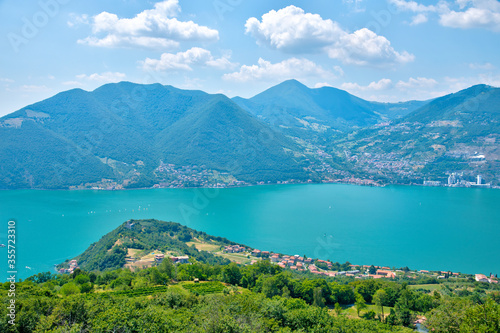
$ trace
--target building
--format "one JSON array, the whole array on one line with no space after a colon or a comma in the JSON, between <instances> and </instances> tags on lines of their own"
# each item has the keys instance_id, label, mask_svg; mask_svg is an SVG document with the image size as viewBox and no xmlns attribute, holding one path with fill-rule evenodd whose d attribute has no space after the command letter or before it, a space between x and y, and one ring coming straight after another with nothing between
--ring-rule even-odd
<instances>
[{"instance_id":1,"label":"building","mask_svg":"<svg viewBox=\"0 0 500 333\"><path fill-rule=\"evenodd\" d=\"M478 282L485 282L489 283L491 281L483 274L475 274L475 280Z\"/></svg>"},{"instance_id":2,"label":"building","mask_svg":"<svg viewBox=\"0 0 500 333\"><path fill-rule=\"evenodd\" d=\"M261 251L257 249L254 249L251 254L254 255L252 256L260 257L261 253Z\"/></svg>"},{"instance_id":3,"label":"building","mask_svg":"<svg viewBox=\"0 0 500 333\"><path fill-rule=\"evenodd\" d=\"M171 260L175 263L181 263L179 264L189 263L189 257L187 256L179 256L177 257L171 257Z\"/></svg>"},{"instance_id":4,"label":"building","mask_svg":"<svg viewBox=\"0 0 500 333\"><path fill-rule=\"evenodd\" d=\"M396 276L396 274L394 272L386 270L377 270L376 275L379 275L383 277L390 278L395 278Z\"/></svg>"},{"instance_id":5,"label":"building","mask_svg":"<svg viewBox=\"0 0 500 333\"><path fill-rule=\"evenodd\" d=\"M164 254L158 253L160 254L155 254L155 260L157 263L161 263L164 260L165 256Z\"/></svg>"}]
</instances>

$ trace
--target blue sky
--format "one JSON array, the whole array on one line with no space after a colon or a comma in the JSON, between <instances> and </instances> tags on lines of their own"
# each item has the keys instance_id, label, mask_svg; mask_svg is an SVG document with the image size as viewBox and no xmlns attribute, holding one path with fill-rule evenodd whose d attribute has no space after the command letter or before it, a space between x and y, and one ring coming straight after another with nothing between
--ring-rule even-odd
<instances>
[{"instance_id":1,"label":"blue sky","mask_svg":"<svg viewBox=\"0 0 500 333\"><path fill-rule=\"evenodd\" d=\"M0 0L0 116L65 90L76 88L92 90L103 84L125 80L140 83L158 82L186 89L196 89L233 96L250 97L286 79L294 78L311 87L334 86L366 99L392 102L413 99L428 99L465 88L478 83L500 86L500 2L496 0L420 0L416 1L394 0L379 1L357 0L332 1L232 0L177 0L155 1L117 0L87 1L65 0Z\"/></svg>"}]
</instances>

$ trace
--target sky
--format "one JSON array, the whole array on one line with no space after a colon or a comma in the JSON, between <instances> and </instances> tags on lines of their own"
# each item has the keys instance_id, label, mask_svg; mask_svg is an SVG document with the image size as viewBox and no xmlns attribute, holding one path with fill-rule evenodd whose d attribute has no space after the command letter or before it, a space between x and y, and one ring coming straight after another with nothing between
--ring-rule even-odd
<instances>
[{"instance_id":1,"label":"sky","mask_svg":"<svg viewBox=\"0 0 500 333\"><path fill-rule=\"evenodd\" d=\"M151 1L125 0L77 1L73 0L0 0L0 117L63 91L78 88L90 91L106 83L125 81L147 84L157 82L183 89L193 89L248 98L287 79L296 79L312 88L330 86L345 90L364 99L383 102L429 99L460 90L479 83L500 87L500 2L496 0L380 0L325 0L303 1L263 0L180 0Z\"/></svg>"}]
</instances>

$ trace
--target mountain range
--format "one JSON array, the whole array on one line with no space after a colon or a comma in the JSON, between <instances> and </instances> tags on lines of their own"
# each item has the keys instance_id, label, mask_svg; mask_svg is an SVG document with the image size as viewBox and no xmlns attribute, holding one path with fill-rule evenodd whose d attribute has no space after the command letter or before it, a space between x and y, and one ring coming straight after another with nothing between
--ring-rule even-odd
<instances>
[{"instance_id":1,"label":"mountain range","mask_svg":"<svg viewBox=\"0 0 500 333\"><path fill-rule=\"evenodd\" d=\"M0 188L112 188L246 185L259 183L336 181L350 179L365 179L377 184L419 182L425 177L446 178L449 172L465 172L465 178L480 172L493 184L499 183L499 137L500 89L481 85L432 100L395 103L381 103L367 101L332 87L311 89L295 80L288 80L249 99L174 88L160 84L144 85L127 82L107 84L89 92L79 89L69 90L0 118Z\"/></svg>"}]
</instances>

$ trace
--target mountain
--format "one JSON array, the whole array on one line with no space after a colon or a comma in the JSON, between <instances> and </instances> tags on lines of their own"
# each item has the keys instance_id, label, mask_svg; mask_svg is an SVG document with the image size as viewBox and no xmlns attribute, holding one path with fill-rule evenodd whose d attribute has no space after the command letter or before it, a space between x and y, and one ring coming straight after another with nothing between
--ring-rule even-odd
<instances>
[{"instance_id":1,"label":"mountain","mask_svg":"<svg viewBox=\"0 0 500 333\"><path fill-rule=\"evenodd\" d=\"M76 89L60 93L55 96L0 118L0 188L63 188L89 183L101 182L103 178L108 179L110 184L141 187L164 181L188 180L194 185L201 182L223 182L221 174L225 174L225 181L239 181L250 182L292 178L304 179L302 158L293 152L300 150L295 143L246 112L225 96L208 94L200 91L188 91L158 84L140 85L127 82L107 84L91 92Z\"/></svg>"},{"instance_id":2,"label":"mountain","mask_svg":"<svg viewBox=\"0 0 500 333\"><path fill-rule=\"evenodd\" d=\"M185 244L193 240L207 247L214 248L237 244L224 238L207 234L173 222L166 222L152 219L150 220L129 220L104 236L98 241L92 244L80 255L74 258L77 262L80 268L89 271L103 271L122 268L128 263L140 264L142 261L146 265L154 261L154 257L150 256L150 252L158 252L181 256L187 255L201 262L212 264L228 264L229 260ZM67 268L69 260L59 266ZM130 258L132 252L134 258L138 258L137 260Z\"/></svg>"},{"instance_id":3,"label":"mountain","mask_svg":"<svg viewBox=\"0 0 500 333\"><path fill-rule=\"evenodd\" d=\"M339 154L344 154L347 148L352 159L355 155L355 163L358 169L373 170L380 172L396 172L400 178L419 179L425 178L446 181L449 174L453 172L462 173L467 180L472 181L477 174L481 174L485 180L496 184L500 182L500 148L498 143L500 139L500 89L484 85L477 85L464 90L438 98L401 118L388 123L365 129L332 143L332 148Z\"/></svg>"},{"instance_id":4,"label":"mountain","mask_svg":"<svg viewBox=\"0 0 500 333\"><path fill-rule=\"evenodd\" d=\"M469 182L479 173L487 182L500 183L499 118L500 93L498 88L480 85L432 100L395 103L380 103L366 101L341 90L329 87L311 89L291 79L248 99L236 98L230 99L223 95L175 88L158 84L143 85L126 82L105 85L93 91L69 90L0 118L0 189L29 188L108 188L229 186L263 183L317 181L371 184L422 182L424 178L444 181L451 172L461 173Z\"/></svg>"},{"instance_id":5,"label":"mountain","mask_svg":"<svg viewBox=\"0 0 500 333\"><path fill-rule=\"evenodd\" d=\"M345 91L331 87L325 87L312 89L295 80L288 80L269 89L249 99L238 97L232 98L236 103L246 110L262 119L275 127L307 129L317 132L325 132L330 128L343 131L349 131L355 128L364 127L375 124L387 118L394 118L409 113L427 102L414 101L399 103L380 103L367 101L352 95Z\"/></svg>"}]
</instances>

